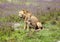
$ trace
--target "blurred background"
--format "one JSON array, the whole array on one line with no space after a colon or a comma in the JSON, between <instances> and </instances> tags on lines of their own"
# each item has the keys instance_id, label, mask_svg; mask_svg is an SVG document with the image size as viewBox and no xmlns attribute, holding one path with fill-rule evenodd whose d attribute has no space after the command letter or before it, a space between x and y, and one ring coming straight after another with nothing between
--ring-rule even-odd
<instances>
[{"instance_id":1,"label":"blurred background","mask_svg":"<svg viewBox=\"0 0 60 42\"><path fill-rule=\"evenodd\" d=\"M0 42L60 42L60 0L0 0ZM22 9L28 10L30 12L38 18L41 23L42 21L42 24L44 28L44 29L38 32L28 31L23 29L24 24L23 21L24 20L22 20L18 17L18 13L20 10L24 10Z\"/></svg>"},{"instance_id":2,"label":"blurred background","mask_svg":"<svg viewBox=\"0 0 60 42\"><path fill-rule=\"evenodd\" d=\"M0 0L0 18L2 16L6 16L7 13L7 15L14 14L18 14L18 11L24 9L25 9L35 14L37 14L38 11L41 15L42 12L53 11L54 10L55 11L59 11L60 9L60 0Z\"/></svg>"}]
</instances>

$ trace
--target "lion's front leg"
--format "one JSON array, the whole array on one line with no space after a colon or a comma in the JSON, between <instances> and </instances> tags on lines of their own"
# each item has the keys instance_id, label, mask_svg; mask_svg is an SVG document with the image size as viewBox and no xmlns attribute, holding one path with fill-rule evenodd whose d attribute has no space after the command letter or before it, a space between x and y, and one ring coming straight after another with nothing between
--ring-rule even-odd
<instances>
[{"instance_id":1,"label":"lion's front leg","mask_svg":"<svg viewBox=\"0 0 60 42\"><path fill-rule=\"evenodd\" d=\"M29 29L29 22L28 21L24 21L25 25L24 24L24 29L27 30Z\"/></svg>"},{"instance_id":2,"label":"lion's front leg","mask_svg":"<svg viewBox=\"0 0 60 42\"><path fill-rule=\"evenodd\" d=\"M25 23L24 28L26 31L27 27L27 23Z\"/></svg>"}]
</instances>

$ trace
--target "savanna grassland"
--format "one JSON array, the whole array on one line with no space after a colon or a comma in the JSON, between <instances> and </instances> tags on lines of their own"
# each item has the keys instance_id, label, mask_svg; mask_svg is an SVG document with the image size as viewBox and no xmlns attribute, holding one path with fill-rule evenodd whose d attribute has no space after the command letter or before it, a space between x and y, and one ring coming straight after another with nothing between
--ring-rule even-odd
<instances>
[{"instance_id":1,"label":"savanna grassland","mask_svg":"<svg viewBox=\"0 0 60 42\"><path fill-rule=\"evenodd\" d=\"M60 1L56 2L54 1L56 0L52 0L55 2L42 2L42 0L37 0L39 1L33 0L34 1L30 0L25 1L19 0L18 1L16 0L17 1L13 0L14 1L8 0L0 0L0 42L59 42L60 40L60 8L59 10L60 3L57 3ZM30 10L28 11L35 13L32 15L34 15L38 18L40 22L42 22L44 29L41 30L37 32L36 33L33 28L31 31L27 30L25 30L23 29L24 23L22 19L21 21L21 17L20 19L18 15L19 10L22 10L20 9L25 9ZM56 8L55 6L56 4Z\"/></svg>"},{"instance_id":2,"label":"savanna grassland","mask_svg":"<svg viewBox=\"0 0 60 42\"><path fill-rule=\"evenodd\" d=\"M43 24L44 28L44 29L38 32L34 32L33 30L31 31L24 30L23 27L24 23L23 22L18 16L19 15L11 15L7 17L1 18L0 19L1 24L2 22L0 29L0 42L56 42L60 40L60 12L57 12L53 14L52 13L44 14L45 15L40 15L39 18ZM18 26L17 29L20 28L20 30L15 30L17 28L12 27L13 26L9 24L9 21L11 23L15 23L16 22L20 23L20 24L19 28ZM7 23L7 22L8 22L8 23Z\"/></svg>"}]
</instances>

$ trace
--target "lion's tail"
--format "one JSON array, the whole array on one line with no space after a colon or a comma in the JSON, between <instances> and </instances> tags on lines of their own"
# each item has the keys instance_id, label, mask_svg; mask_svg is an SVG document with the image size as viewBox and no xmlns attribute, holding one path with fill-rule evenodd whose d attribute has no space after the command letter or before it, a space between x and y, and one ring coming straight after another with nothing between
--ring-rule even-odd
<instances>
[{"instance_id":1,"label":"lion's tail","mask_svg":"<svg viewBox=\"0 0 60 42\"><path fill-rule=\"evenodd\" d=\"M43 27L41 23L39 22L37 22L37 24L38 28L43 29Z\"/></svg>"}]
</instances>

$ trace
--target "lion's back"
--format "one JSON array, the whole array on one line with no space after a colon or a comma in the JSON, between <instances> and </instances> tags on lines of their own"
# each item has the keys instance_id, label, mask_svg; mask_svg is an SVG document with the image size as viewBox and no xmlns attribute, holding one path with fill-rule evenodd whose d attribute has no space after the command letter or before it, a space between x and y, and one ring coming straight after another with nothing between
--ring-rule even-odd
<instances>
[{"instance_id":1,"label":"lion's back","mask_svg":"<svg viewBox=\"0 0 60 42\"><path fill-rule=\"evenodd\" d=\"M31 16L31 21L34 22L38 22L38 21L37 17L33 16Z\"/></svg>"}]
</instances>

